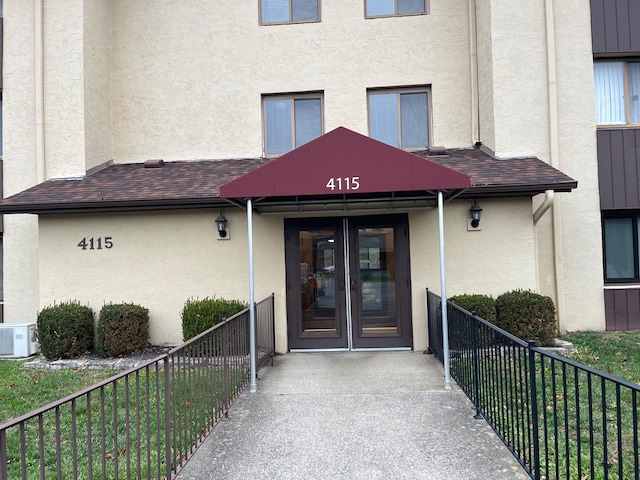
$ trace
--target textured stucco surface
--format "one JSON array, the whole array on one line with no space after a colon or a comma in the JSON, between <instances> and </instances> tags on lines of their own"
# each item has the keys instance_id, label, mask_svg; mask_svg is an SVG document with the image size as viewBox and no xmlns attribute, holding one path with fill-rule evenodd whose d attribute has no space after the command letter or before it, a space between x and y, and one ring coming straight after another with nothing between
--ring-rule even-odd
<instances>
[{"instance_id":1,"label":"textured stucco surface","mask_svg":"<svg viewBox=\"0 0 640 480\"><path fill-rule=\"evenodd\" d=\"M112 24L111 17L111 2L107 0L84 0L84 26L83 30L84 42L83 56L85 136L85 154L84 165L87 170L112 159L111 144L111 57L110 53Z\"/></svg>"},{"instance_id":2,"label":"textured stucco surface","mask_svg":"<svg viewBox=\"0 0 640 480\"><path fill-rule=\"evenodd\" d=\"M34 53L35 32L33 23L34 11L34 2L6 2L3 6L4 49L3 56L3 166L4 196L11 196L37 183L37 173L35 163L35 140ZM3 247L5 252L3 261L4 279L4 317L6 322L22 323L35 321L38 308L38 251L37 218L29 215L4 216Z\"/></svg>"},{"instance_id":3,"label":"textured stucco surface","mask_svg":"<svg viewBox=\"0 0 640 480\"><path fill-rule=\"evenodd\" d=\"M447 296L478 293L496 296L512 289L536 289L534 244L534 234L531 219L531 208L529 199L503 201L486 199L479 202L484 209L479 230L467 231L467 219L471 203L461 200L445 204L444 228L446 280ZM440 264L440 251L437 209L424 212L410 212L411 267L412 273L412 295L414 330L414 349L419 350L426 348L426 326L425 287L441 295Z\"/></svg>"},{"instance_id":4,"label":"textured stucco surface","mask_svg":"<svg viewBox=\"0 0 640 480\"><path fill-rule=\"evenodd\" d=\"M150 309L150 338L153 343L176 344L182 341L180 313L186 299L210 297L249 300L246 216L240 210L228 211L224 212L229 220L230 240L219 240L214 220L219 211L187 211L170 213L43 217L39 221L41 245L40 279L41 307L68 300L77 300L92 307L97 314L104 303L133 302ZM255 252L256 286L256 300L260 300L274 292L278 300L277 311L283 316L284 272L284 257L281 219L270 217L255 218L256 242L261 247ZM114 246L109 249L82 250L77 244L84 238L96 240L110 236Z\"/></svg>"},{"instance_id":5,"label":"textured stucco surface","mask_svg":"<svg viewBox=\"0 0 640 480\"><path fill-rule=\"evenodd\" d=\"M587 0L575 2L554 1L556 18L567 19L556 24L559 127L559 169L578 180L578 189L568 195L559 195L559 211L554 213L560 216L563 275L562 281L566 305L564 317L561 321L561 328L569 330L586 329L605 330L604 311L602 241L598 186L593 73L593 61L590 53L591 45L589 4Z\"/></svg>"},{"instance_id":6,"label":"textured stucco surface","mask_svg":"<svg viewBox=\"0 0 640 480\"><path fill-rule=\"evenodd\" d=\"M432 87L432 143L450 148L471 146L469 3L462 0L431 0L429 15L364 20L362 1L323 0L320 23L259 27L257 2L188 0L71 0L62 4L44 1L44 90L46 178L78 176L104 161L137 162L151 158L182 159L259 157L262 152L261 94L324 91L324 131L342 126L367 134L367 88L424 85ZM179 321L179 310L189 292L200 295L224 292L246 299L246 228L243 214L232 209L232 241L214 242L212 222L202 212L58 217L41 218L39 239L36 218L22 214L4 218L5 321L33 321L38 308L66 297L84 299L98 310L104 301L138 301L160 318L154 338L172 343L177 332L161 333L167 322ZM580 182L576 192L556 195L556 207L533 228L531 199L481 200L485 211L480 232L466 232L467 201L447 205L447 254L449 294L477 291L497 294L509 288L530 288L555 297L553 254L560 255L559 279L562 283L563 329L604 328L601 237L598 199L590 25L588 1L555 2L560 169ZM550 163L548 124L544 4L477 0L480 139L500 156L534 155ZM4 4L4 194L10 196L38 182L35 141L35 1ZM415 348L425 346L424 287L439 288L437 216L435 212L410 213ZM255 217L260 240L256 245L257 298L276 292L278 350L286 350L282 218ZM77 242L84 236L106 236L114 230L126 243L113 253L113 263L97 255L79 255ZM148 247L160 258L174 257L171 271L160 261L147 272L136 270L136 259L148 256ZM551 240L553 214L561 239L556 253ZM183 287L165 283L169 272L176 271ZM210 271L230 273L233 278L212 276ZM157 232L168 235L164 243L156 243Z\"/></svg>"},{"instance_id":7,"label":"textured stucco surface","mask_svg":"<svg viewBox=\"0 0 640 480\"><path fill-rule=\"evenodd\" d=\"M117 0L113 2L114 31L112 72L114 153L115 162L139 161L149 158L179 159L256 157L262 153L261 94L314 91L324 91L324 129L329 131L341 125L361 133L367 133L367 88L419 85L433 85L434 144L451 146L469 146L469 65L468 8L465 0L431 1L431 15L364 20L362 1L322 1L322 21L318 23L271 26L258 26L258 2L215 1Z\"/></svg>"}]
</instances>

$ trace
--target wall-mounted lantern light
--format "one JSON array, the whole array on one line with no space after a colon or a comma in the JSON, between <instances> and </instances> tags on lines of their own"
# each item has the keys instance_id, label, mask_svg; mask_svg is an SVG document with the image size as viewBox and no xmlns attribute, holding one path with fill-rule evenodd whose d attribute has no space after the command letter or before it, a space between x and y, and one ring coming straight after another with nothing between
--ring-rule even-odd
<instances>
[{"instance_id":1,"label":"wall-mounted lantern light","mask_svg":"<svg viewBox=\"0 0 640 480\"><path fill-rule=\"evenodd\" d=\"M479 224L480 224L480 220L483 209L474 201L474 202L470 209L469 208L469 212L471 216L471 226L474 228L478 228Z\"/></svg>"},{"instance_id":2,"label":"wall-mounted lantern light","mask_svg":"<svg viewBox=\"0 0 640 480\"><path fill-rule=\"evenodd\" d=\"M219 235L221 238L225 238L227 235L227 219L224 215L224 209L221 209L220 214L215 220L215 221Z\"/></svg>"}]
</instances>

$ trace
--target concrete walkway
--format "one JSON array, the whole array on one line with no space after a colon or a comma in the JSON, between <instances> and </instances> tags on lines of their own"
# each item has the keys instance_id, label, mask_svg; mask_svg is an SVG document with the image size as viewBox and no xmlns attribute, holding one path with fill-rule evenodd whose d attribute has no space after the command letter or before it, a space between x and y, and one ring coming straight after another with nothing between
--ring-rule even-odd
<instances>
[{"instance_id":1,"label":"concrete walkway","mask_svg":"<svg viewBox=\"0 0 640 480\"><path fill-rule=\"evenodd\" d=\"M449 392L443 388L443 368L433 356L408 352L306 353L289 354L276 358L274 366L262 368L257 394L245 391L230 410L229 417L219 424L178 476L178 480L229 479L432 479L463 480L467 479L516 480L529 478L484 420L474 420L472 404L456 385Z\"/></svg>"}]
</instances>

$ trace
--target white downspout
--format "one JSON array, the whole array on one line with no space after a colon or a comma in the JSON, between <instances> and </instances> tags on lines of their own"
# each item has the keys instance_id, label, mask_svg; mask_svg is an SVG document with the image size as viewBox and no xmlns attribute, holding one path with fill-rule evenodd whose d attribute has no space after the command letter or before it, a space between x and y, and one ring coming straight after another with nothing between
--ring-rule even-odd
<instances>
[{"instance_id":1,"label":"white downspout","mask_svg":"<svg viewBox=\"0 0 640 480\"><path fill-rule=\"evenodd\" d=\"M559 169L559 139L557 82L555 40L555 29L553 0L545 0L545 24L547 65L549 140L549 150L550 166ZM554 262L556 305L559 325L562 325L565 314L565 306L563 261L561 235L561 218L560 205L554 199L552 191L547 191L543 202L534 214L534 223L538 221L551 206L552 216L552 234Z\"/></svg>"},{"instance_id":2,"label":"white downspout","mask_svg":"<svg viewBox=\"0 0 640 480\"><path fill-rule=\"evenodd\" d=\"M474 145L480 141L479 112L478 70L477 51L477 27L476 0L469 0L469 31L470 53L470 66L471 108L471 119L472 141Z\"/></svg>"},{"instance_id":3,"label":"white downspout","mask_svg":"<svg viewBox=\"0 0 640 480\"><path fill-rule=\"evenodd\" d=\"M44 138L44 50L43 0L35 0L35 43L34 47L35 59L34 71L35 81L35 147L37 183L41 183L47 180Z\"/></svg>"}]
</instances>

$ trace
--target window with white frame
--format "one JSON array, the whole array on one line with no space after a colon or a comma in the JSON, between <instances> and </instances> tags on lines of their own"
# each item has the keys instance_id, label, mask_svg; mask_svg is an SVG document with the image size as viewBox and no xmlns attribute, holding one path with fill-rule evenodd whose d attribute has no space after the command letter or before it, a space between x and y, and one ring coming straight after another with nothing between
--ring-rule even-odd
<instances>
[{"instance_id":1,"label":"window with white frame","mask_svg":"<svg viewBox=\"0 0 640 480\"><path fill-rule=\"evenodd\" d=\"M421 14L427 13L427 0L365 0L366 17L391 16Z\"/></svg>"},{"instance_id":2,"label":"window with white frame","mask_svg":"<svg viewBox=\"0 0 640 480\"><path fill-rule=\"evenodd\" d=\"M640 282L639 259L639 241L640 213L636 212L631 214L622 214L618 213L605 215L603 222L605 281L609 283L622 282Z\"/></svg>"},{"instance_id":3,"label":"window with white frame","mask_svg":"<svg viewBox=\"0 0 640 480\"><path fill-rule=\"evenodd\" d=\"M429 145L429 90L425 88L419 89L383 90L372 90L368 92L369 124L370 137L396 147L409 150L424 149Z\"/></svg>"},{"instance_id":4,"label":"window with white frame","mask_svg":"<svg viewBox=\"0 0 640 480\"><path fill-rule=\"evenodd\" d=\"M319 4L320 0L260 0L261 20L261 24L275 24L290 23L313 22L319 21Z\"/></svg>"},{"instance_id":5,"label":"window with white frame","mask_svg":"<svg viewBox=\"0 0 640 480\"><path fill-rule=\"evenodd\" d=\"M311 94L263 96L264 140L265 155L278 155L286 153L322 135L323 131L322 100L322 95L318 93Z\"/></svg>"},{"instance_id":6,"label":"window with white frame","mask_svg":"<svg viewBox=\"0 0 640 480\"><path fill-rule=\"evenodd\" d=\"M640 60L634 61L595 61L594 70L596 97L596 119L598 125L640 125Z\"/></svg>"}]
</instances>

